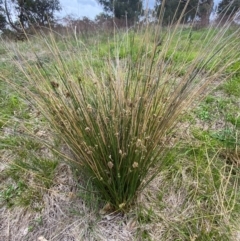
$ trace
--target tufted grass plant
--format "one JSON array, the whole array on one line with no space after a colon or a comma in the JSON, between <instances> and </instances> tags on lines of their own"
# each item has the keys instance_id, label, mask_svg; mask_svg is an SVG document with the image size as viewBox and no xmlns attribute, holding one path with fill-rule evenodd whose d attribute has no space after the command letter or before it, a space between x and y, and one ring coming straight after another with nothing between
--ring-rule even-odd
<instances>
[{"instance_id":1,"label":"tufted grass plant","mask_svg":"<svg viewBox=\"0 0 240 241\"><path fill-rule=\"evenodd\" d=\"M214 82L220 83L233 74L225 71L239 60L240 47L237 38L239 30L229 32L230 25L226 25L220 28L210 28L204 31L203 36L195 41L190 40L183 25L178 24L166 28L156 25L148 25L135 30L116 31L113 37L108 39L108 43L111 48L106 52L106 44L97 39L89 46L83 43L78 36L70 36L71 41L64 40L65 47L64 52L60 49L53 33L47 36L39 35L37 40L40 46L36 46L36 39L28 39L28 45L34 60L29 61L28 55L15 45L8 48L9 53L13 53L18 57L13 60L23 75L8 78L0 73L0 79L14 86L25 100L35 107L44 117L51 127L52 133L68 147L71 152L69 156L62 150L62 154L66 161L90 179L101 197L111 206L112 210L128 211L137 196L160 171L164 166L165 155L171 148L170 139L179 119L189 108L193 108L211 89L210 84ZM179 50L184 53L185 58L178 58ZM194 36L194 31L190 26L187 31ZM42 61L44 55L47 55L48 62ZM103 45L104 51L100 51Z\"/></svg>"}]
</instances>

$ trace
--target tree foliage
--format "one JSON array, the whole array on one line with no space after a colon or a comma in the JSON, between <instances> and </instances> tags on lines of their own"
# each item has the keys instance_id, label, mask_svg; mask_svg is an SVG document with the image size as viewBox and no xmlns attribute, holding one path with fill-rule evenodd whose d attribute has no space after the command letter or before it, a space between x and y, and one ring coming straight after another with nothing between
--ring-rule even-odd
<instances>
[{"instance_id":1,"label":"tree foliage","mask_svg":"<svg viewBox=\"0 0 240 241\"><path fill-rule=\"evenodd\" d=\"M23 27L27 24L36 23L40 25L45 25L53 21L54 19L54 12L57 11L61 10L59 0L13 0L16 4L16 11L17 9L19 19Z\"/></svg>"},{"instance_id":2,"label":"tree foliage","mask_svg":"<svg viewBox=\"0 0 240 241\"><path fill-rule=\"evenodd\" d=\"M34 25L38 25L43 26L50 23L54 21L54 15L55 11L57 11L61 10L61 8L59 0L11 0L12 3L18 19L18 24L14 23L12 19L10 8L7 0L5 0L4 3L5 12L6 16L8 22L11 27L19 32L21 28L25 29L29 27L34 24ZM20 23L21 27L18 27Z\"/></svg>"},{"instance_id":3,"label":"tree foliage","mask_svg":"<svg viewBox=\"0 0 240 241\"><path fill-rule=\"evenodd\" d=\"M163 1L159 0L157 0L156 3L155 8L157 12L157 16L159 16L161 10L161 6L164 10L163 15L163 23L166 24L171 24L171 23L176 21L180 18L181 14L184 9L186 3L185 1L173 0L169 0L165 1L164 6L163 5L162 7ZM187 4L186 10L182 19L181 18L181 22L185 22L190 21L194 19L196 15L198 6L198 0L190 0Z\"/></svg>"},{"instance_id":4,"label":"tree foliage","mask_svg":"<svg viewBox=\"0 0 240 241\"><path fill-rule=\"evenodd\" d=\"M133 20L138 19L142 11L143 6L142 5L142 1L140 0L98 0L99 3L103 6L105 11L108 13L113 13L114 17L119 18L117 19L125 18L127 15L128 20Z\"/></svg>"},{"instance_id":5,"label":"tree foliage","mask_svg":"<svg viewBox=\"0 0 240 241\"><path fill-rule=\"evenodd\" d=\"M7 24L6 18L5 15L4 9L2 4L3 4L2 0L0 0L0 30L6 29L5 28Z\"/></svg>"},{"instance_id":6,"label":"tree foliage","mask_svg":"<svg viewBox=\"0 0 240 241\"><path fill-rule=\"evenodd\" d=\"M240 12L240 0L223 0L219 3L218 8L218 13L220 18L229 19L231 19L239 10Z\"/></svg>"},{"instance_id":7,"label":"tree foliage","mask_svg":"<svg viewBox=\"0 0 240 241\"><path fill-rule=\"evenodd\" d=\"M214 1L212 0L166 0L164 4L164 6L162 6L163 2L162 0L157 0L155 5L155 9L158 17L160 13L160 9L163 8L163 24L170 24L177 21L180 18L183 11L185 9L184 15L183 16L181 20L182 23L192 21L197 18L196 17L200 19L203 26L208 24Z\"/></svg>"}]
</instances>

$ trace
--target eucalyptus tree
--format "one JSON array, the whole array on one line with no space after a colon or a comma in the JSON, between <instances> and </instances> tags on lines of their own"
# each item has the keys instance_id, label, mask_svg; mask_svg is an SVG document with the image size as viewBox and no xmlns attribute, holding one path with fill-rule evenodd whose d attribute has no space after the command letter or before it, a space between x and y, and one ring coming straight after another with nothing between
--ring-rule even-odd
<instances>
[{"instance_id":1,"label":"eucalyptus tree","mask_svg":"<svg viewBox=\"0 0 240 241\"><path fill-rule=\"evenodd\" d=\"M2 4L3 4L2 0L0 0L0 30L4 30L7 24L6 18L5 15L4 9Z\"/></svg>"},{"instance_id":2,"label":"eucalyptus tree","mask_svg":"<svg viewBox=\"0 0 240 241\"><path fill-rule=\"evenodd\" d=\"M201 23L201 25L205 26L209 24L210 15L213 7L214 1L215 0L167 0L163 1L161 0L157 0L155 6L155 11L157 12L157 16L159 17L160 11L160 9L162 9L163 17L162 15L162 20L163 24L170 24L175 22L179 20L180 16L181 18L180 22L185 23L191 21L195 19L200 19ZM182 14L183 10L184 12L183 16Z\"/></svg>"},{"instance_id":3,"label":"eucalyptus tree","mask_svg":"<svg viewBox=\"0 0 240 241\"><path fill-rule=\"evenodd\" d=\"M198 14L201 19L201 25L203 26L207 26L209 24L210 20L210 16L213 9L214 4L214 0L199 0L199 7Z\"/></svg>"},{"instance_id":4,"label":"eucalyptus tree","mask_svg":"<svg viewBox=\"0 0 240 241\"><path fill-rule=\"evenodd\" d=\"M112 13L114 16L115 17L119 19L126 18L129 20L137 20L141 14L143 9L143 5L142 0L98 0L98 1L103 7L106 13Z\"/></svg>"},{"instance_id":5,"label":"eucalyptus tree","mask_svg":"<svg viewBox=\"0 0 240 241\"><path fill-rule=\"evenodd\" d=\"M34 24L34 25L38 25L42 26L53 22L54 20L54 13L57 11L61 10L61 8L59 0L12 0L9 2L5 0L4 3L6 17L8 22L11 27L19 32L21 29L25 29ZM10 4L8 3L11 3L14 10L18 19L18 23L12 21L12 17L11 10L9 6Z\"/></svg>"},{"instance_id":6,"label":"eucalyptus tree","mask_svg":"<svg viewBox=\"0 0 240 241\"><path fill-rule=\"evenodd\" d=\"M225 20L231 19L236 15L234 14L240 13L240 0L221 0L218 6L218 10L219 18Z\"/></svg>"}]
</instances>

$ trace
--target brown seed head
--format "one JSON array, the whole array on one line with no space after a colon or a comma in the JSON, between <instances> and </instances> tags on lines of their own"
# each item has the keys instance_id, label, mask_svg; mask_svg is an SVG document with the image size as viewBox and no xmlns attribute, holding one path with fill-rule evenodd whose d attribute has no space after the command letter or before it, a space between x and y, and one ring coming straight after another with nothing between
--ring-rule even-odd
<instances>
[{"instance_id":1,"label":"brown seed head","mask_svg":"<svg viewBox=\"0 0 240 241\"><path fill-rule=\"evenodd\" d=\"M136 162L134 162L132 166L133 168L137 168L138 167L138 163Z\"/></svg>"},{"instance_id":2,"label":"brown seed head","mask_svg":"<svg viewBox=\"0 0 240 241\"><path fill-rule=\"evenodd\" d=\"M56 82L52 81L50 83L53 88L58 88L59 86L60 85Z\"/></svg>"},{"instance_id":3,"label":"brown seed head","mask_svg":"<svg viewBox=\"0 0 240 241\"><path fill-rule=\"evenodd\" d=\"M110 169L112 169L114 165L110 160L108 163L109 170Z\"/></svg>"},{"instance_id":4,"label":"brown seed head","mask_svg":"<svg viewBox=\"0 0 240 241\"><path fill-rule=\"evenodd\" d=\"M88 127L87 128L86 126L85 131L90 132L91 129Z\"/></svg>"}]
</instances>

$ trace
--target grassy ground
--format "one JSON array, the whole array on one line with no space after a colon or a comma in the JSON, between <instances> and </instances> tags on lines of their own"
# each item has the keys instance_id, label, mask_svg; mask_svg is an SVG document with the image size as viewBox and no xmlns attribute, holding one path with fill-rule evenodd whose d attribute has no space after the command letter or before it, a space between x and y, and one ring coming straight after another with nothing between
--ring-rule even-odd
<instances>
[{"instance_id":1,"label":"grassy ground","mask_svg":"<svg viewBox=\"0 0 240 241\"><path fill-rule=\"evenodd\" d=\"M185 113L175 128L174 134L168 144L171 148L165 157L161 170L155 178L143 192L139 193L136 201L137 205L131 208L128 213L111 212L111 208L97 195L95 188L90 181L85 181L83 177L66 163L63 157L52 151L50 147L37 140L43 139L57 147L67 154L69 150L53 136L49 126L44 117L30 103L22 99L17 91L0 79L0 122L1 132L0 155L1 159L0 164L0 240L154 240L188 240L195 241L218 240L240 240L239 212L240 208L239 176L240 154L239 146L240 114L240 76L239 63L232 66L226 71L237 71L234 75L225 82L220 84L213 82L214 90L194 109ZM32 39L30 52L28 43L3 43L9 50L0 46L0 67L4 76L19 81L22 77L22 73L13 66L13 60L35 64L51 66L54 62L46 49L43 41ZM185 74L183 64L188 65L198 53L196 46L207 37L206 30L191 31L187 29L182 32L182 45L177 52L173 52L170 47L166 60L173 62L171 71L179 77ZM103 59L111 55L114 59L114 40L105 36L98 39L89 39L85 44L88 48L82 48L80 54L91 54L91 64L101 71ZM59 40L57 44L63 56L76 53L75 41L71 36L69 40ZM125 59L129 52L135 49L126 49L123 44L118 44L120 59ZM79 69L74 68L74 59L67 62L73 72L77 77ZM18 56L14 49L18 45L24 58ZM186 54L181 49L187 46L192 49ZM38 59L31 53L35 51L39 53ZM64 41L68 41L67 49ZM132 58L138 57L132 53ZM36 138L29 138L33 134Z\"/></svg>"}]
</instances>

